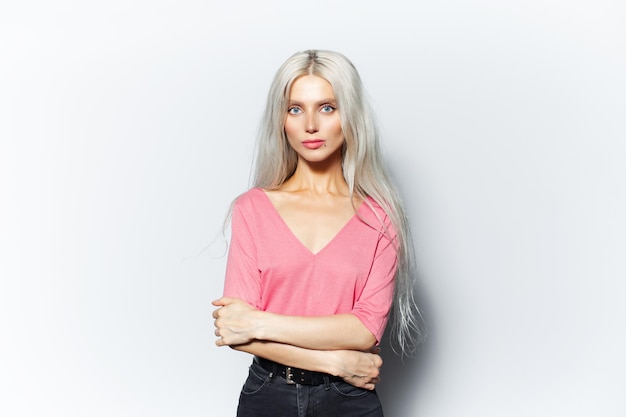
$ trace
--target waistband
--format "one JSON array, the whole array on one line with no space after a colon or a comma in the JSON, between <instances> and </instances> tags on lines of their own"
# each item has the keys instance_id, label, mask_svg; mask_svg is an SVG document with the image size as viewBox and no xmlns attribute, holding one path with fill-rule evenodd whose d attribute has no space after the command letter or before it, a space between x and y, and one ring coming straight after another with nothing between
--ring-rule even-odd
<instances>
[{"instance_id":1,"label":"waistband","mask_svg":"<svg viewBox=\"0 0 626 417\"><path fill-rule=\"evenodd\" d=\"M256 363L269 372L272 372L281 377L284 378L287 384L318 385L330 382L342 381L342 378L325 373L305 370L300 368L290 367L281 364L258 356L254 356L254 362Z\"/></svg>"}]
</instances>

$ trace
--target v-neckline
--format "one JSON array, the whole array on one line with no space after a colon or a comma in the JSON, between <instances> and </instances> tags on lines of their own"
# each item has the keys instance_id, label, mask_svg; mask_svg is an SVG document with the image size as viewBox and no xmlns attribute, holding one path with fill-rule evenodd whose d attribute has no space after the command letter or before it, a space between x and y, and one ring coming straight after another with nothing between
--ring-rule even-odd
<instances>
[{"instance_id":1,"label":"v-neckline","mask_svg":"<svg viewBox=\"0 0 626 417\"><path fill-rule=\"evenodd\" d=\"M263 194L266 202L271 208L271 210L286 230L293 240L297 242L299 246L308 252L311 256L316 257L323 252L336 241L339 237L355 220L359 218L358 214L365 202L363 201L355 211L355 212L341 228L335 233L331 239L327 242L316 252L314 252L302 242L289 226L282 216L281 216L276 207L265 190L261 188L257 188L258 191Z\"/></svg>"}]
</instances>

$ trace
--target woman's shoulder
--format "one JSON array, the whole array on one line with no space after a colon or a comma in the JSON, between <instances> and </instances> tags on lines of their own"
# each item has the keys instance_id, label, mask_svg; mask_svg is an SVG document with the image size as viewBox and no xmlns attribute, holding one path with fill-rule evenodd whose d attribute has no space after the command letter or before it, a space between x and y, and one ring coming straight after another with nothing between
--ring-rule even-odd
<instances>
[{"instance_id":1,"label":"woman's shoulder","mask_svg":"<svg viewBox=\"0 0 626 417\"><path fill-rule=\"evenodd\" d=\"M235 202L237 203L246 202L252 200L256 200L260 198L265 192L262 188L254 187L253 187L235 197Z\"/></svg>"},{"instance_id":2,"label":"woman's shoulder","mask_svg":"<svg viewBox=\"0 0 626 417\"><path fill-rule=\"evenodd\" d=\"M247 207L251 207L257 205L262 200L267 198L263 189L255 187L244 192L235 198L234 202L234 206L240 208Z\"/></svg>"},{"instance_id":3,"label":"woman's shoulder","mask_svg":"<svg viewBox=\"0 0 626 417\"><path fill-rule=\"evenodd\" d=\"M363 200L361 204L365 211L372 215L379 217L384 218L388 217L385 210L383 208L376 200L376 199L371 196L366 196Z\"/></svg>"},{"instance_id":4,"label":"woman's shoulder","mask_svg":"<svg viewBox=\"0 0 626 417\"><path fill-rule=\"evenodd\" d=\"M383 207L376 199L371 196L366 196L361 205L359 211L364 221L368 224L379 230L386 231L394 229L389 213ZM372 225L378 225L375 227Z\"/></svg>"}]
</instances>

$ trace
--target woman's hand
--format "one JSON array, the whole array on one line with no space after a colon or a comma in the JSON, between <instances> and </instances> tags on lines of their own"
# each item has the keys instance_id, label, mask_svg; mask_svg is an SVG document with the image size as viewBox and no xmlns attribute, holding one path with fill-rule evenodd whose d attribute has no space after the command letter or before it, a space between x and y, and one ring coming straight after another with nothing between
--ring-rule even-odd
<instances>
[{"instance_id":1,"label":"woman's hand","mask_svg":"<svg viewBox=\"0 0 626 417\"><path fill-rule=\"evenodd\" d=\"M346 350L334 351L338 356L339 361L338 365L337 376L341 377L344 381L354 386L370 390L374 389L376 384L380 382L380 368L383 362L379 355L380 349L376 347L370 350L370 352L365 352Z\"/></svg>"},{"instance_id":2,"label":"woman's hand","mask_svg":"<svg viewBox=\"0 0 626 417\"><path fill-rule=\"evenodd\" d=\"M219 338L216 342L216 346L232 346L247 343L255 339L255 331L258 327L258 323L254 316L260 312L242 300L235 298L223 297L211 303L218 308L213 312L214 324L216 328L215 333Z\"/></svg>"}]
</instances>

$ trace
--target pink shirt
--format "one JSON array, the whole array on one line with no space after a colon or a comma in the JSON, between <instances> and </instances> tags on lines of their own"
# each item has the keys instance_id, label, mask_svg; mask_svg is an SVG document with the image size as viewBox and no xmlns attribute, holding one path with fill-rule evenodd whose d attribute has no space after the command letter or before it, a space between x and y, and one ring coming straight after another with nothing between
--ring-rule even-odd
<instances>
[{"instance_id":1,"label":"pink shirt","mask_svg":"<svg viewBox=\"0 0 626 417\"><path fill-rule=\"evenodd\" d=\"M254 188L240 196L233 207L232 218L232 234L226 271L224 296L240 298L259 309L280 314L300 316L322 316L340 313L351 313L358 317L379 342L384 331L392 301L397 263L396 248L390 238L391 224L384 212L373 200L368 199L388 229L386 233L371 208L365 203L360 206L356 214L321 251L314 254L300 242L280 216L263 189Z\"/></svg>"}]
</instances>

